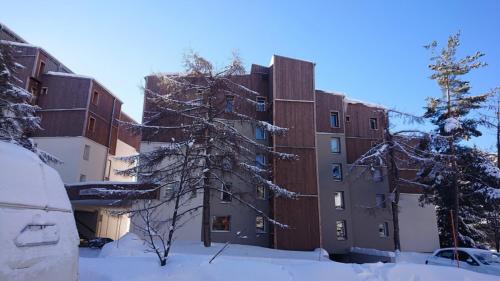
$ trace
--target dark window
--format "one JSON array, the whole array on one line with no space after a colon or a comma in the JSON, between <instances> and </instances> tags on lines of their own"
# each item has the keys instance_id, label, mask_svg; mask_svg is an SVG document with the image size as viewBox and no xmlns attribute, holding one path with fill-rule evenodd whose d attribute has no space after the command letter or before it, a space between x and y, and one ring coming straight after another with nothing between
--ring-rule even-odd
<instances>
[{"instance_id":1,"label":"dark window","mask_svg":"<svg viewBox=\"0 0 500 281\"><path fill-rule=\"evenodd\" d=\"M346 122L350 122L350 117L348 114L345 118Z\"/></svg>"},{"instance_id":2,"label":"dark window","mask_svg":"<svg viewBox=\"0 0 500 281\"><path fill-rule=\"evenodd\" d=\"M389 235L388 223L386 222L384 222L379 224L379 237L388 237Z\"/></svg>"},{"instance_id":3,"label":"dark window","mask_svg":"<svg viewBox=\"0 0 500 281\"><path fill-rule=\"evenodd\" d=\"M330 142L331 152L334 153L340 153L340 138L336 137L333 137Z\"/></svg>"},{"instance_id":4,"label":"dark window","mask_svg":"<svg viewBox=\"0 0 500 281\"><path fill-rule=\"evenodd\" d=\"M256 166L262 169L265 169L267 165L266 160L266 158L264 154L257 154L256 157Z\"/></svg>"},{"instance_id":5,"label":"dark window","mask_svg":"<svg viewBox=\"0 0 500 281\"><path fill-rule=\"evenodd\" d=\"M267 192L265 188L266 187L261 186L257 186L256 188L256 192L257 198L263 200L267 200Z\"/></svg>"},{"instance_id":6,"label":"dark window","mask_svg":"<svg viewBox=\"0 0 500 281\"><path fill-rule=\"evenodd\" d=\"M376 194L376 207L381 208L386 208L386 199L384 194Z\"/></svg>"},{"instance_id":7,"label":"dark window","mask_svg":"<svg viewBox=\"0 0 500 281\"><path fill-rule=\"evenodd\" d=\"M339 210L343 210L345 208L344 203L344 192L340 191L334 193L334 202L335 208Z\"/></svg>"},{"instance_id":8,"label":"dark window","mask_svg":"<svg viewBox=\"0 0 500 281\"><path fill-rule=\"evenodd\" d=\"M330 124L332 128L338 128L339 126L338 112L331 112L330 115Z\"/></svg>"},{"instance_id":9,"label":"dark window","mask_svg":"<svg viewBox=\"0 0 500 281\"><path fill-rule=\"evenodd\" d=\"M39 76L44 73L45 67L45 62L41 61L40 62L38 73L38 77Z\"/></svg>"},{"instance_id":10,"label":"dark window","mask_svg":"<svg viewBox=\"0 0 500 281\"><path fill-rule=\"evenodd\" d=\"M474 266L479 266L479 264L467 253L463 251L458 251L458 255L459 261L467 263Z\"/></svg>"},{"instance_id":11,"label":"dark window","mask_svg":"<svg viewBox=\"0 0 500 281\"><path fill-rule=\"evenodd\" d=\"M265 129L262 127L257 126L255 130L255 138L258 140L265 140L266 138L266 134L267 136Z\"/></svg>"},{"instance_id":12,"label":"dark window","mask_svg":"<svg viewBox=\"0 0 500 281\"><path fill-rule=\"evenodd\" d=\"M84 148L83 155L83 159L88 161L89 160L90 152L90 147L89 145L85 145Z\"/></svg>"},{"instance_id":13,"label":"dark window","mask_svg":"<svg viewBox=\"0 0 500 281\"><path fill-rule=\"evenodd\" d=\"M231 216L214 216L212 220L212 230L215 231L230 231L230 224Z\"/></svg>"},{"instance_id":14,"label":"dark window","mask_svg":"<svg viewBox=\"0 0 500 281\"><path fill-rule=\"evenodd\" d=\"M337 180L341 181L342 179L342 168L341 164L335 163L333 164L332 165L332 175L335 180Z\"/></svg>"},{"instance_id":15,"label":"dark window","mask_svg":"<svg viewBox=\"0 0 500 281\"><path fill-rule=\"evenodd\" d=\"M91 117L89 117L88 128L88 132L93 133L95 132L95 122L96 122L95 118Z\"/></svg>"},{"instance_id":16,"label":"dark window","mask_svg":"<svg viewBox=\"0 0 500 281\"><path fill-rule=\"evenodd\" d=\"M267 231L267 229L264 217L259 215L257 215L256 218L256 232L259 233L266 233Z\"/></svg>"},{"instance_id":17,"label":"dark window","mask_svg":"<svg viewBox=\"0 0 500 281\"><path fill-rule=\"evenodd\" d=\"M221 201L226 202L230 202L232 201L231 194L227 192L231 192L232 186L232 184L230 183L224 183L222 187L225 192L222 192L221 199Z\"/></svg>"},{"instance_id":18,"label":"dark window","mask_svg":"<svg viewBox=\"0 0 500 281\"><path fill-rule=\"evenodd\" d=\"M266 110L266 98L264 97L257 97L256 102L256 111L261 112L265 112Z\"/></svg>"},{"instance_id":19,"label":"dark window","mask_svg":"<svg viewBox=\"0 0 500 281\"><path fill-rule=\"evenodd\" d=\"M336 221L336 234L337 240L346 240L347 238L346 228L346 224L345 220L340 220L342 221Z\"/></svg>"},{"instance_id":20,"label":"dark window","mask_svg":"<svg viewBox=\"0 0 500 281\"><path fill-rule=\"evenodd\" d=\"M42 87L41 90L41 95L46 95L48 92L48 88L46 87Z\"/></svg>"},{"instance_id":21,"label":"dark window","mask_svg":"<svg viewBox=\"0 0 500 281\"><path fill-rule=\"evenodd\" d=\"M454 259L454 252L451 250L444 250L439 252L435 255L438 257L448 259Z\"/></svg>"},{"instance_id":22,"label":"dark window","mask_svg":"<svg viewBox=\"0 0 500 281\"><path fill-rule=\"evenodd\" d=\"M230 113L228 112L233 112L234 108L234 96L226 96L226 102L224 111Z\"/></svg>"},{"instance_id":23,"label":"dark window","mask_svg":"<svg viewBox=\"0 0 500 281\"><path fill-rule=\"evenodd\" d=\"M94 91L92 95L91 102L92 104L97 105L98 105L99 99L99 93L96 91Z\"/></svg>"},{"instance_id":24,"label":"dark window","mask_svg":"<svg viewBox=\"0 0 500 281\"><path fill-rule=\"evenodd\" d=\"M81 173L79 180L81 182L85 182L86 180L86 175L82 174Z\"/></svg>"},{"instance_id":25,"label":"dark window","mask_svg":"<svg viewBox=\"0 0 500 281\"><path fill-rule=\"evenodd\" d=\"M377 130L378 128L378 122L377 118L370 118L369 120L370 124L370 128L373 130Z\"/></svg>"}]
</instances>

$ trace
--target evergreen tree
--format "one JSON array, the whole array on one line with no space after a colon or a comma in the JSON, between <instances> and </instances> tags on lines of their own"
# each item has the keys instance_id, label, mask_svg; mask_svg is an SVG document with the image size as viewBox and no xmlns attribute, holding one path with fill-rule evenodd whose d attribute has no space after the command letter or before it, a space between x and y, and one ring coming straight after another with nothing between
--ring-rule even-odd
<instances>
[{"instance_id":1,"label":"evergreen tree","mask_svg":"<svg viewBox=\"0 0 500 281\"><path fill-rule=\"evenodd\" d=\"M433 51L432 63L428 66L432 72L431 79L436 81L442 92L442 96L438 98L429 98L424 117L437 127L428 142L429 148L433 153L434 161L426 166L420 174L421 182L429 186L426 190L424 201L434 203L437 207L439 232L442 246L454 246L454 239L452 233L453 227L457 232L458 243L462 246L479 247L484 235L476 225L479 219L484 217L484 207L487 202L481 191L486 190L486 186L480 183L493 183L490 187L497 187L487 171L482 167L489 164L488 160L481 156L478 150L464 146L463 142L482 135L478 128L481 120L471 117L471 113L477 109L481 108L488 95L470 95L471 86L469 82L464 80L464 76L472 70L480 68L486 65L478 60L484 55L478 51L475 55L457 58L457 51L460 44L460 34L449 36L447 46L436 54L437 42L426 47Z\"/></svg>"},{"instance_id":2,"label":"evergreen tree","mask_svg":"<svg viewBox=\"0 0 500 281\"><path fill-rule=\"evenodd\" d=\"M15 61L13 54L14 50L9 44L0 44L0 140L14 143L19 145L34 152L45 162L51 162L56 163L60 161L46 152L38 149L29 137L33 132L40 129L40 118L35 115L38 107L30 104L32 98L32 94L17 85L16 82L22 82L16 76L17 71L24 67Z\"/></svg>"}]
</instances>

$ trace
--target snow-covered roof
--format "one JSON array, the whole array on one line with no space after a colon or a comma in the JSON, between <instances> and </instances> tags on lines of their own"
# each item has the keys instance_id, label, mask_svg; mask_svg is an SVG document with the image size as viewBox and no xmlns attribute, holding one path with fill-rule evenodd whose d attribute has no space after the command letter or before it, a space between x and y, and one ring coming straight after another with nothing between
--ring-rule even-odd
<instances>
[{"instance_id":1,"label":"snow-covered roof","mask_svg":"<svg viewBox=\"0 0 500 281\"><path fill-rule=\"evenodd\" d=\"M27 43L23 43L19 42L4 40L0 40L1 45L2 44L5 44L14 46L25 47L40 48L40 47Z\"/></svg>"},{"instance_id":2,"label":"snow-covered roof","mask_svg":"<svg viewBox=\"0 0 500 281\"><path fill-rule=\"evenodd\" d=\"M352 104L362 104L367 106L370 107L378 108L386 110L387 109L385 106L374 103L364 101L350 98L348 98L347 97L343 100L347 103Z\"/></svg>"},{"instance_id":3,"label":"snow-covered roof","mask_svg":"<svg viewBox=\"0 0 500 281\"><path fill-rule=\"evenodd\" d=\"M6 33L13 37L14 37L18 40L23 42L21 43L26 43L27 41L16 33L9 28L4 24L1 21L0 24L0 30L6 31Z\"/></svg>"}]
</instances>

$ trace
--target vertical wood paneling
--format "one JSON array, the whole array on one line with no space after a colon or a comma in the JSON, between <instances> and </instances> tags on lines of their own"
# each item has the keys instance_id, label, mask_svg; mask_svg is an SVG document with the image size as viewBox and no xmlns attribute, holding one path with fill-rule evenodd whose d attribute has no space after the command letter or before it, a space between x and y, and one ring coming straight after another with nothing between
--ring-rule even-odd
<instances>
[{"instance_id":1,"label":"vertical wood paneling","mask_svg":"<svg viewBox=\"0 0 500 281\"><path fill-rule=\"evenodd\" d=\"M344 96L325 92L316 90L316 117L317 131L319 132L340 133L344 133L344 124L345 120L344 113ZM333 111L338 112L339 124L339 128L332 128L330 122L330 113Z\"/></svg>"}]
</instances>

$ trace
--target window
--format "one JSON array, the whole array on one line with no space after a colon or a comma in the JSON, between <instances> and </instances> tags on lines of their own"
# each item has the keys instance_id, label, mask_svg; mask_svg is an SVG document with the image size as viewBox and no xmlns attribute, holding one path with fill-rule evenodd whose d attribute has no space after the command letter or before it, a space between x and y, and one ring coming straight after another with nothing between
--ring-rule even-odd
<instances>
[{"instance_id":1,"label":"window","mask_svg":"<svg viewBox=\"0 0 500 281\"><path fill-rule=\"evenodd\" d=\"M458 258L460 262L464 262L474 266L479 266L479 264L467 253L463 251L458 251Z\"/></svg>"},{"instance_id":2,"label":"window","mask_svg":"<svg viewBox=\"0 0 500 281\"><path fill-rule=\"evenodd\" d=\"M265 112L266 110L266 98L264 97L257 97L256 102L256 111L259 112Z\"/></svg>"},{"instance_id":3,"label":"window","mask_svg":"<svg viewBox=\"0 0 500 281\"><path fill-rule=\"evenodd\" d=\"M234 108L234 96L226 96L226 102L224 111L227 112L233 112Z\"/></svg>"},{"instance_id":4,"label":"window","mask_svg":"<svg viewBox=\"0 0 500 281\"><path fill-rule=\"evenodd\" d=\"M83 159L88 161L89 160L90 152L90 147L89 145L85 145L84 148L83 155Z\"/></svg>"},{"instance_id":5,"label":"window","mask_svg":"<svg viewBox=\"0 0 500 281\"><path fill-rule=\"evenodd\" d=\"M91 103L95 105L98 105L99 99L99 93L96 91L94 91L91 98Z\"/></svg>"},{"instance_id":6,"label":"window","mask_svg":"<svg viewBox=\"0 0 500 281\"><path fill-rule=\"evenodd\" d=\"M88 132L93 133L95 132L95 122L96 122L95 118L91 117L89 117L88 128Z\"/></svg>"},{"instance_id":7,"label":"window","mask_svg":"<svg viewBox=\"0 0 500 281\"><path fill-rule=\"evenodd\" d=\"M256 189L256 195L257 199L263 200L267 200L267 193L266 189L262 186L257 186Z\"/></svg>"},{"instance_id":8,"label":"window","mask_svg":"<svg viewBox=\"0 0 500 281\"><path fill-rule=\"evenodd\" d=\"M227 192L221 192L221 201L224 202L230 202L232 201L231 194L229 192L231 192L232 186L232 184L230 183L226 183L222 185L222 189Z\"/></svg>"},{"instance_id":9,"label":"window","mask_svg":"<svg viewBox=\"0 0 500 281\"><path fill-rule=\"evenodd\" d=\"M340 181L342 180L342 168L341 164L335 163L333 164L332 165L332 173L333 179Z\"/></svg>"},{"instance_id":10,"label":"window","mask_svg":"<svg viewBox=\"0 0 500 281\"><path fill-rule=\"evenodd\" d=\"M378 122L377 118L370 118L369 123L370 121L370 128L373 130L377 130L378 128Z\"/></svg>"},{"instance_id":11,"label":"window","mask_svg":"<svg viewBox=\"0 0 500 281\"><path fill-rule=\"evenodd\" d=\"M256 157L256 166L262 169L265 169L267 165L266 160L266 158L264 154L257 154Z\"/></svg>"},{"instance_id":12,"label":"window","mask_svg":"<svg viewBox=\"0 0 500 281\"><path fill-rule=\"evenodd\" d=\"M257 126L255 129L255 138L258 140L265 140L266 138L266 134L267 136L265 129L262 127Z\"/></svg>"},{"instance_id":13,"label":"window","mask_svg":"<svg viewBox=\"0 0 500 281\"><path fill-rule=\"evenodd\" d=\"M41 90L41 95L47 95L48 92L48 88L46 87L42 87Z\"/></svg>"},{"instance_id":14,"label":"window","mask_svg":"<svg viewBox=\"0 0 500 281\"><path fill-rule=\"evenodd\" d=\"M437 257L448 259L454 259L454 252L451 250L444 250L436 254Z\"/></svg>"},{"instance_id":15,"label":"window","mask_svg":"<svg viewBox=\"0 0 500 281\"><path fill-rule=\"evenodd\" d=\"M350 116L348 115L346 115L345 120L346 122L350 122L351 120L350 121Z\"/></svg>"},{"instance_id":16,"label":"window","mask_svg":"<svg viewBox=\"0 0 500 281\"><path fill-rule=\"evenodd\" d=\"M44 61L40 61L38 73L38 77L39 76L44 73L45 68L45 64L46 65Z\"/></svg>"},{"instance_id":17,"label":"window","mask_svg":"<svg viewBox=\"0 0 500 281\"><path fill-rule=\"evenodd\" d=\"M81 182L85 182L86 180L86 175L82 174L81 173L79 180Z\"/></svg>"},{"instance_id":18,"label":"window","mask_svg":"<svg viewBox=\"0 0 500 281\"><path fill-rule=\"evenodd\" d=\"M335 192L334 195L334 200L335 208L338 210L343 210L345 208L344 203L344 192L340 191L341 192Z\"/></svg>"},{"instance_id":19,"label":"window","mask_svg":"<svg viewBox=\"0 0 500 281\"><path fill-rule=\"evenodd\" d=\"M334 153L340 153L340 138L336 137L333 137L330 141L331 152Z\"/></svg>"},{"instance_id":20,"label":"window","mask_svg":"<svg viewBox=\"0 0 500 281\"><path fill-rule=\"evenodd\" d=\"M379 208L386 208L386 199L384 194L376 194L376 207Z\"/></svg>"},{"instance_id":21,"label":"window","mask_svg":"<svg viewBox=\"0 0 500 281\"><path fill-rule=\"evenodd\" d=\"M256 218L256 232L259 233L266 233L267 231L267 229L264 217L259 215L257 215Z\"/></svg>"},{"instance_id":22,"label":"window","mask_svg":"<svg viewBox=\"0 0 500 281\"><path fill-rule=\"evenodd\" d=\"M336 221L336 232L337 240L346 240L347 238L346 228L346 224L345 220L340 220L342 221Z\"/></svg>"},{"instance_id":23,"label":"window","mask_svg":"<svg viewBox=\"0 0 500 281\"><path fill-rule=\"evenodd\" d=\"M384 222L379 224L379 237L388 237L389 235L388 223L386 222Z\"/></svg>"},{"instance_id":24,"label":"window","mask_svg":"<svg viewBox=\"0 0 500 281\"><path fill-rule=\"evenodd\" d=\"M226 232L230 231L230 224L231 216L214 216L212 220L212 231L222 231Z\"/></svg>"},{"instance_id":25,"label":"window","mask_svg":"<svg viewBox=\"0 0 500 281\"><path fill-rule=\"evenodd\" d=\"M106 173L105 180L109 180L110 178L111 171L112 165L112 161L108 159L107 162L107 168Z\"/></svg>"},{"instance_id":26,"label":"window","mask_svg":"<svg viewBox=\"0 0 500 281\"><path fill-rule=\"evenodd\" d=\"M337 128L339 127L338 112L331 112L330 115L330 124L332 128Z\"/></svg>"}]
</instances>

